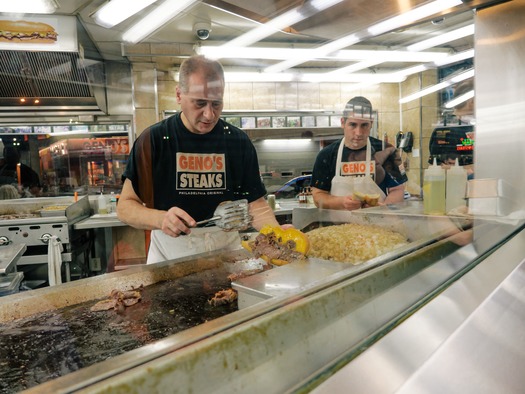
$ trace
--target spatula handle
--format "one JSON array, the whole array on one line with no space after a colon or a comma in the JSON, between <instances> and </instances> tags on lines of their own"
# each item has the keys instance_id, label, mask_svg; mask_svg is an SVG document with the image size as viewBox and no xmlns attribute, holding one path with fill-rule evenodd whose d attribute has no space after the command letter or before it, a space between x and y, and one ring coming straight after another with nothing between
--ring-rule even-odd
<instances>
[{"instance_id":1,"label":"spatula handle","mask_svg":"<svg viewBox=\"0 0 525 394\"><path fill-rule=\"evenodd\" d=\"M206 224L213 221L219 220L222 217L220 216L214 216L214 217L204 220L197 222L196 221L196 226L203 225L201 224Z\"/></svg>"}]
</instances>

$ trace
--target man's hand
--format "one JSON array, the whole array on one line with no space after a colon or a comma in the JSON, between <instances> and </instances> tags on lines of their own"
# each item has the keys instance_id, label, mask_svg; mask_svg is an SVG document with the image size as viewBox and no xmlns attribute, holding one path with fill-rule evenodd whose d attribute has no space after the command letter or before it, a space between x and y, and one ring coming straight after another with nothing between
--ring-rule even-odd
<instances>
[{"instance_id":1,"label":"man's hand","mask_svg":"<svg viewBox=\"0 0 525 394\"><path fill-rule=\"evenodd\" d=\"M196 227L196 222L187 212L180 208L176 207L172 207L164 214L160 228L164 233L173 237L177 237L183 234L191 234L191 227Z\"/></svg>"},{"instance_id":2,"label":"man's hand","mask_svg":"<svg viewBox=\"0 0 525 394\"><path fill-rule=\"evenodd\" d=\"M343 197L343 202L342 202L344 210L353 210L360 209L362 205L362 201L356 199L351 195Z\"/></svg>"}]
</instances>

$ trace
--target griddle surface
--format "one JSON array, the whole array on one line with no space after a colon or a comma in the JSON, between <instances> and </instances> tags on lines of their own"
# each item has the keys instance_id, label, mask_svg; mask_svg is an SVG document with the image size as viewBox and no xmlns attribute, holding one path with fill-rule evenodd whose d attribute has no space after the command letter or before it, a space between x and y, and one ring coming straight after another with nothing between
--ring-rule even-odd
<instances>
[{"instance_id":1,"label":"griddle surface","mask_svg":"<svg viewBox=\"0 0 525 394\"><path fill-rule=\"evenodd\" d=\"M176 333L230 313L237 310L237 303L213 307L207 302L219 290L229 288L228 272L221 267L180 278L155 284L144 288L141 301L120 314L114 311L91 312L90 308L96 301L73 306L0 325L0 393L12 393L21 391L148 344Z\"/></svg>"}]
</instances>

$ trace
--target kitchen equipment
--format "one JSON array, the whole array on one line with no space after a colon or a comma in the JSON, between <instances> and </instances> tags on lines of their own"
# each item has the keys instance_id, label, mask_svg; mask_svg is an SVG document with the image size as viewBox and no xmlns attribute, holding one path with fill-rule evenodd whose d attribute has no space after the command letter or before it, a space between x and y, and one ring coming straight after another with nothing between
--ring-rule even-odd
<instances>
[{"instance_id":1,"label":"kitchen equipment","mask_svg":"<svg viewBox=\"0 0 525 394\"><path fill-rule=\"evenodd\" d=\"M89 216L91 211L88 196L79 199L76 203L73 196L69 197L36 198L0 201L0 250L9 246L18 245L25 245L27 249L23 255L18 259L16 265L19 271L23 271L25 279L32 280L47 279L48 241L53 236L57 236L63 246L62 260L64 264L66 282L70 280L69 264L76 257L89 251L91 235L87 230L80 231L74 230L73 225L77 222Z\"/></svg>"},{"instance_id":2,"label":"kitchen equipment","mask_svg":"<svg viewBox=\"0 0 525 394\"><path fill-rule=\"evenodd\" d=\"M248 202L246 199L222 202L216 209L213 217L208 219L197 222L196 226L199 226L213 222L219 227L226 231L243 230L247 229L249 226L252 218L249 214L248 206Z\"/></svg>"},{"instance_id":3,"label":"kitchen equipment","mask_svg":"<svg viewBox=\"0 0 525 394\"><path fill-rule=\"evenodd\" d=\"M293 226L307 233L315 228L345 223L352 223L364 225L377 225L389 230L401 233L406 237L409 243L392 251L376 257L364 263L356 265L310 257L305 261L297 261L275 269L237 280L232 282L232 287L238 291L238 300L239 310L271 298L275 298L292 295L303 289L317 286L344 271L347 278L357 276L388 263L397 258L406 255L422 248L434 242L441 237L457 231L458 227L467 228L473 224L466 218L458 218L458 222L452 222L446 217L430 217L421 213L415 214L406 214L405 211L411 212L408 205L403 213L384 207L371 208L357 211L348 211L301 208L293 208ZM402 275L406 267L400 270L396 275Z\"/></svg>"},{"instance_id":4,"label":"kitchen equipment","mask_svg":"<svg viewBox=\"0 0 525 394\"><path fill-rule=\"evenodd\" d=\"M472 215L505 216L509 215L515 211L520 211L520 206L516 199L519 194L518 190L503 179L489 178L473 179L467 182L468 213Z\"/></svg>"},{"instance_id":5,"label":"kitchen equipment","mask_svg":"<svg viewBox=\"0 0 525 394\"><path fill-rule=\"evenodd\" d=\"M24 276L22 272L16 272L16 263L19 258L26 250L26 246L22 244L23 245L11 245L0 248L0 296L13 294L18 292L20 288L20 284Z\"/></svg>"}]
</instances>

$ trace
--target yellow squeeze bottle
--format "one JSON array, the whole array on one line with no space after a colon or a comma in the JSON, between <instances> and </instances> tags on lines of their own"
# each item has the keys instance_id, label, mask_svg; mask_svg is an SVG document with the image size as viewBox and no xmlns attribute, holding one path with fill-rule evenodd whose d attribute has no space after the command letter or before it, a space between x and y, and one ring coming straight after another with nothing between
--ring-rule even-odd
<instances>
[{"instance_id":1,"label":"yellow squeeze bottle","mask_svg":"<svg viewBox=\"0 0 525 394\"><path fill-rule=\"evenodd\" d=\"M446 179L445 170L438 166L435 157L432 165L430 165L424 172L423 192L424 214L435 215L444 215L446 211Z\"/></svg>"}]
</instances>

